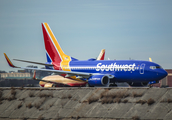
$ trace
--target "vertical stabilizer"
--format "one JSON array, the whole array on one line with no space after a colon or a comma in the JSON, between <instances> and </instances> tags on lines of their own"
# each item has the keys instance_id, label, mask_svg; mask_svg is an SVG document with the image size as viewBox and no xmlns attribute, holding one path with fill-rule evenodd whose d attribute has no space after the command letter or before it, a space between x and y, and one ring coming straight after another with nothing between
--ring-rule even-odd
<instances>
[{"instance_id":1,"label":"vertical stabilizer","mask_svg":"<svg viewBox=\"0 0 172 120\"><path fill-rule=\"evenodd\" d=\"M59 68L60 66L63 70L64 66L70 67L69 66L69 62L71 61L71 57L65 54L64 53L59 44L53 33L51 29L47 23L42 23L42 27L44 40L46 52L47 61L50 62L52 62L56 64L60 64Z\"/></svg>"}]
</instances>

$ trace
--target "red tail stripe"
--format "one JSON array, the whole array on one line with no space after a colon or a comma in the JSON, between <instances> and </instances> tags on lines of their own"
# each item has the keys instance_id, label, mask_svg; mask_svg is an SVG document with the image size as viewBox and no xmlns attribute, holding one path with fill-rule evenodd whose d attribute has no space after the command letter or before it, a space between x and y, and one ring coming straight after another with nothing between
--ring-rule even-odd
<instances>
[{"instance_id":1,"label":"red tail stripe","mask_svg":"<svg viewBox=\"0 0 172 120\"><path fill-rule=\"evenodd\" d=\"M105 54L105 52L104 52L101 58L100 59L100 60L104 60Z\"/></svg>"},{"instance_id":2,"label":"red tail stripe","mask_svg":"<svg viewBox=\"0 0 172 120\"><path fill-rule=\"evenodd\" d=\"M54 45L51 40L51 39L48 34L45 28L44 29L44 25L42 23L42 28L43 32L44 40L46 50L48 53L50 57L53 62L61 62L60 56L59 55Z\"/></svg>"}]
</instances>

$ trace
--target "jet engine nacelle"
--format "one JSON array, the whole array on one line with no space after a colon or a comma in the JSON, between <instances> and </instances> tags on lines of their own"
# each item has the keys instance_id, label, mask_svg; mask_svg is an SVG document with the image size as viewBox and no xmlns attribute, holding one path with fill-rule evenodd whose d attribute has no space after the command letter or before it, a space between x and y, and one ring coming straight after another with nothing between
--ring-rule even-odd
<instances>
[{"instance_id":1,"label":"jet engine nacelle","mask_svg":"<svg viewBox=\"0 0 172 120\"><path fill-rule=\"evenodd\" d=\"M109 77L105 75L93 75L95 76L91 76L88 80L88 84L91 86L108 86L109 85L109 81L110 81Z\"/></svg>"}]
</instances>

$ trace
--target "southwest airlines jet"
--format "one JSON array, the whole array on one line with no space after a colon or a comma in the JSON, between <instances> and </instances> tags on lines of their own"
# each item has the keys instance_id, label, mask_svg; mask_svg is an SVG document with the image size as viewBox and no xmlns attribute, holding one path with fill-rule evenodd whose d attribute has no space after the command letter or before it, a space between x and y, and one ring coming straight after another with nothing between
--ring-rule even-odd
<instances>
[{"instance_id":1,"label":"southwest airlines jet","mask_svg":"<svg viewBox=\"0 0 172 120\"><path fill-rule=\"evenodd\" d=\"M46 71L55 73L67 78L70 78L78 81L82 81L86 82L91 86L105 86L107 87L112 86L116 86L115 82L126 82L131 86L138 86L157 83L163 78L167 76L167 72L159 65L153 62L148 61L134 60L98 60L94 59L84 60L79 60L69 56L64 53L56 39L48 24L46 23L42 23L42 27L45 46L47 59L48 62L44 63L34 62L30 61L18 60L19 61L33 63L42 65L46 65L46 69L32 68L28 68L18 67L14 66L10 60L4 52L4 54L7 61L10 66L14 68L18 68L36 70Z\"/></svg>"}]
</instances>

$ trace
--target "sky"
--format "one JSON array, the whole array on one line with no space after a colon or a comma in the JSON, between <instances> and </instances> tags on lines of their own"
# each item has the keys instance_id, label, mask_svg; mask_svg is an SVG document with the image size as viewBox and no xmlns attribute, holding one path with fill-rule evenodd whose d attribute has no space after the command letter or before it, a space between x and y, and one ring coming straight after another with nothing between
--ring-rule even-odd
<instances>
[{"instance_id":1,"label":"sky","mask_svg":"<svg viewBox=\"0 0 172 120\"><path fill-rule=\"evenodd\" d=\"M24 63L12 60L13 59L20 59L46 63L46 59L41 23L43 22L47 22L52 30L65 54L69 55L80 60L84 60L97 57L102 49L106 49L105 59L127 60L131 59L138 60L148 60L150 56L154 62L160 64L165 69L172 69L172 6L172 0L97 0L40 0L42 1L34 0L0 0L0 70L9 71L17 71L17 69L11 68L8 65L3 54L5 52L15 65L24 67L33 64Z\"/></svg>"}]
</instances>

